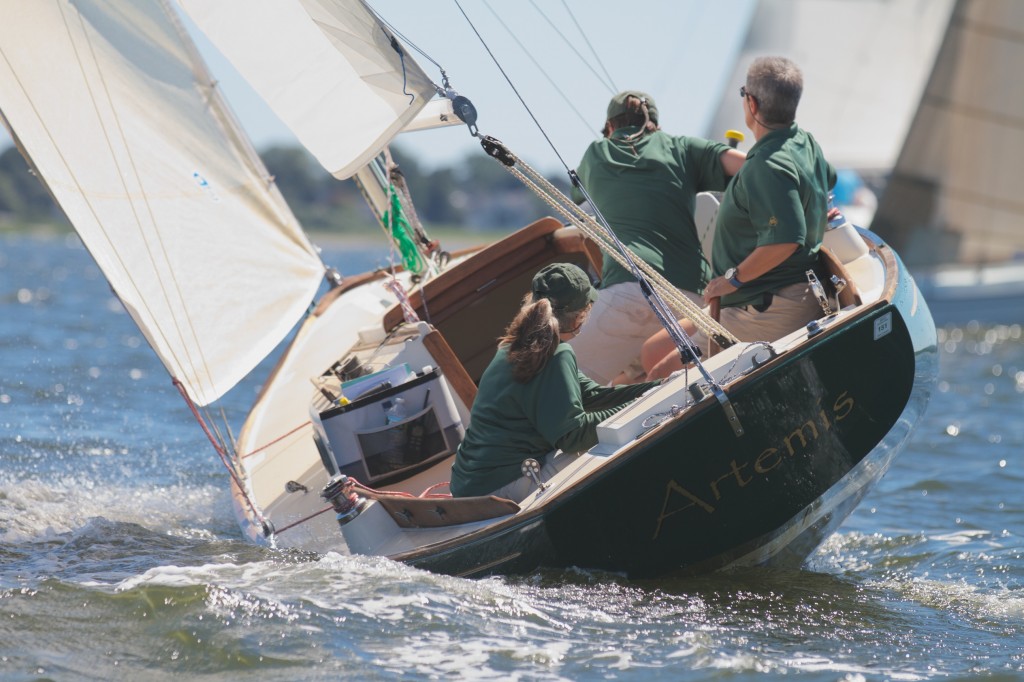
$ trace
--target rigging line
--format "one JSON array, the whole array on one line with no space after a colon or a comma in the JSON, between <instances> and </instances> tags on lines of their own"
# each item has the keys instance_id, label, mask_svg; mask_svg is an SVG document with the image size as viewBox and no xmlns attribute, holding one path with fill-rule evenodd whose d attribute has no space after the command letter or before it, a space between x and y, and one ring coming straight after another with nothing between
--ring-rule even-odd
<instances>
[{"instance_id":1,"label":"rigging line","mask_svg":"<svg viewBox=\"0 0 1024 682\"><path fill-rule=\"evenodd\" d=\"M297 426L285 433L254 449L242 454L237 454L237 459L242 460L257 454L308 426L312 426L312 421L308 420Z\"/></svg>"},{"instance_id":2,"label":"rigging line","mask_svg":"<svg viewBox=\"0 0 1024 682\"><path fill-rule=\"evenodd\" d=\"M405 51L401 49L398 39L392 36L391 43L392 46L399 55L402 73L402 93L408 95L410 99L409 103L410 107L415 101L415 94L407 92L407 71L405 61Z\"/></svg>"},{"instance_id":3,"label":"rigging line","mask_svg":"<svg viewBox=\"0 0 1024 682\"><path fill-rule=\"evenodd\" d=\"M255 518L259 521L266 537L271 535L270 526L260 510L249 496L238 472L229 460L227 452L220 446L210 431L184 386L178 379L172 377L172 383L179 391L193 415L217 452L230 477Z\"/></svg>"},{"instance_id":4,"label":"rigging line","mask_svg":"<svg viewBox=\"0 0 1024 682\"><path fill-rule=\"evenodd\" d=\"M227 435L227 439L231 450L233 453L237 453L237 442L233 433L224 408L222 404L220 407L221 419L224 424Z\"/></svg>"},{"instance_id":5,"label":"rigging line","mask_svg":"<svg viewBox=\"0 0 1024 682\"><path fill-rule=\"evenodd\" d=\"M658 291L650 285L649 281L642 272L634 258L609 225L600 210L576 175L572 173L574 184L584 196L594 210L597 221L605 226L619 253L623 255L635 279L640 283L641 291L652 310L674 342L681 355L685 349L689 355L690 359L701 372L710 385L715 382L700 362L697 346L683 329Z\"/></svg>"},{"instance_id":6,"label":"rigging line","mask_svg":"<svg viewBox=\"0 0 1024 682\"><path fill-rule=\"evenodd\" d=\"M534 57L532 54L504 22L487 0L484 0L484 4L511 37L553 88L561 97L572 110L583 124L587 131L594 135L593 129L590 123L586 118L576 107L538 61Z\"/></svg>"},{"instance_id":7,"label":"rigging line","mask_svg":"<svg viewBox=\"0 0 1024 682\"><path fill-rule=\"evenodd\" d=\"M329 505L318 511L312 513L293 522L286 525L281 528L275 529L274 534L279 535L284 532L311 520L316 517L333 509L333 505Z\"/></svg>"},{"instance_id":8,"label":"rigging line","mask_svg":"<svg viewBox=\"0 0 1024 682\"><path fill-rule=\"evenodd\" d=\"M233 452L233 447L228 443L214 419L211 409L209 407L204 406L202 410L206 420L210 424L210 428L217 438L225 452Z\"/></svg>"},{"instance_id":9,"label":"rigging line","mask_svg":"<svg viewBox=\"0 0 1024 682\"><path fill-rule=\"evenodd\" d=\"M581 36L593 55L599 66L604 73L608 81L612 88L613 93L620 91L607 69L604 65L598 53L590 42L589 39L578 22L574 14L567 4L566 0L562 0L562 4L567 13L581 35Z\"/></svg>"},{"instance_id":10,"label":"rigging line","mask_svg":"<svg viewBox=\"0 0 1024 682\"><path fill-rule=\"evenodd\" d=\"M447 80L446 74L444 68L426 52L420 48L388 21L368 2L363 2L366 6L379 22L402 41L422 56L428 61L438 68L445 80Z\"/></svg>"},{"instance_id":11,"label":"rigging line","mask_svg":"<svg viewBox=\"0 0 1024 682\"><path fill-rule=\"evenodd\" d=\"M96 100L88 79L82 66L83 62L82 57L75 43L68 18L63 8L59 9L66 29L69 43L76 56L82 76L83 82L93 98L95 112L98 120L102 120L99 112L95 105ZM112 251L125 274L129 272L119 250L114 246L114 242L103 226L103 224L96 212L92 201L86 199L86 203L101 233L106 240L109 246L113 247ZM116 109L113 108L113 103L110 99L110 94L103 77L102 71L97 69L102 84L109 103L113 111L115 111L115 120L121 135L122 142L127 146L119 120L116 117ZM98 64L87 30L79 12L80 27L94 64ZM55 144L54 146L77 187L82 194L83 198L86 196L75 174L71 171L71 167L65 158L63 154ZM100 126L107 144L107 148L112 150L113 148L106 126ZM135 217L136 224L141 227L141 222L140 217L136 210L134 202L130 202L132 213ZM113 154L111 154L111 158L119 171L118 175L122 182L122 186L124 186L124 174L121 170ZM134 279L129 275L127 279L141 299L141 293L137 284ZM150 250L148 241L144 240L151 263L155 263L152 251ZM175 361L184 366L177 357L169 343L168 347ZM167 339L163 329L158 327L156 331L163 337L166 343ZM164 294L165 301L169 304L169 300L166 292L161 283L161 288ZM137 180L138 174L132 162L132 170ZM192 366L193 372L196 368L192 363L190 358L185 358L189 361L187 364ZM182 331L179 327L178 332L179 336L183 336ZM133 160L129 153L129 162ZM124 187L126 194L128 194L128 189Z\"/></svg>"},{"instance_id":12,"label":"rigging line","mask_svg":"<svg viewBox=\"0 0 1024 682\"><path fill-rule=\"evenodd\" d=\"M676 44L671 57L665 60L660 74L656 80L653 92L661 92L671 88L680 74L676 65L696 62L700 58L687 57L687 53L693 50L694 41L680 40ZM706 6L705 0L692 0L686 18L677 25L684 27L690 27L691 32L697 26L704 13Z\"/></svg>"},{"instance_id":13,"label":"rigging line","mask_svg":"<svg viewBox=\"0 0 1024 682\"><path fill-rule=\"evenodd\" d=\"M612 95L616 92L610 82L605 80L592 66L587 60L566 37L555 24L541 9L534 0L530 0L530 3L534 8L562 40L591 72L609 91Z\"/></svg>"},{"instance_id":14,"label":"rigging line","mask_svg":"<svg viewBox=\"0 0 1024 682\"><path fill-rule=\"evenodd\" d=\"M511 166L502 164L508 172L515 176L550 206L592 239L624 267L630 267L625 260L625 256L620 253L607 229L586 213L539 173L519 158L513 156L515 163ZM723 346L738 343L737 339L695 303L684 296L659 273L643 260L636 257L634 264L653 284L655 290L668 300L676 309L684 313L698 328Z\"/></svg>"},{"instance_id":15,"label":"rigging line","mask_svg":"<svg viewBox=\"0 0 1024 682\"><path fill-rule=\"evenodd\" d=\"M523 106L567 172L570 171L569 167L558 151L554 144L529 107L483 38L460 4L458 0L453 0L458 8L485 49Z\"/></svg>"}]
</instances>

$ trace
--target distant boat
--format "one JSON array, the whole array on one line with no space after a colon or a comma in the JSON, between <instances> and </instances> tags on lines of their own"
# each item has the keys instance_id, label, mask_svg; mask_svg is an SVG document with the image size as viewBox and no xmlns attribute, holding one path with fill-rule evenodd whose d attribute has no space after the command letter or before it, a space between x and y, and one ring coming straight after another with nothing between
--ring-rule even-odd
<instances>
[{"instance_id":1,"label":"distant boat","mask_svg":"<svg viewBox=\"0 0 1024 682\"><path fill-rule=\"evenodd\" d=\"M952 265L931 269L918 276L919 287L933 309L935 322L940 325L961 325L968 321L975 321L982 324L1019 324L1024 321L1024 258L997 263L972 265Z\"/></svg>"},{"instance_id":2,"label":"distant boat","mask_svg":"<svg viewBox=\"0 0 1024 682\"><path fill-rule=\"evenodd\" d=\"M887 239L899 251L926 293L938 323L1019 322L1024 304L1024 279L1012 279L1023 272L1019 262L1024 255L1024 207L1017 184L1021 173L1020 155L1024 147L1024 89L1014 86L1024 63L1024 3L1004 0L760 0L732 78L739 83L755 54L776 53L792 57L805 69L805 90L799 116L836 166L858 172L879 195L877 211L857 214L857 206L847 216ZM735 127L733 96L724 95L711 130Z\"/></svg>"},{"instance_id":3,"label":"distant boat","mask_svg":"<svg viewBox=\"0 0 1024 682\"><path fill-rule=\"evenodd\" d=\"M936 331L924 299L895 251L876 235L844 225L828 233L829 255L821 318L779 339L729 345L729 332L698 310L698 319L721 338L723 349L599 425L599 443L519 504L491 496L454 499L444 492L454 455L470 417L478 380L537 269L553 261L575 262L596 278L603 257L624 258L590 219L556 202L568 223L546 217L493 244L446 256L417 224L398 177L386 163L386 145L403 129L472 119L469 101L432 82L373 11L356 0L182 0L180 6L234 64L324 167L340 178L355 176L405 258L400 272L342 276L323 263L232 116L171 5L156 1L127 3L5 2L0 34L0 111L13 139L57 200L198 419L225 464L242 533L254 542L317 551L383 556L433 571L468 576L522 572L545 566L578 566L646 576L754 565L797 566L838 527L904 448L927 403L937 373ZM292 334L239 433L217 425L209 408ZM488 152L528 176L523 162L491 139ZM679 315L678 293L653 277L652 288Z\"/></svg>"}]
</instances>

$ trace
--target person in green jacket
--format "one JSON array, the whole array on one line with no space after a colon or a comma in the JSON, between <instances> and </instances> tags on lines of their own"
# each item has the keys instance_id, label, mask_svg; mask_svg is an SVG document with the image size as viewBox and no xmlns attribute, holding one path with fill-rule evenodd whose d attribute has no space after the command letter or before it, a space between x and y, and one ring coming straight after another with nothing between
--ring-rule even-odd
<instances>
[{"instance_id":1,"label":"person in green jacket","mask_svg":"<svg viewBox=\"0 0 1024 682\"><path fill-rule=\"evenodd\" d=\"M828 195L836 180L836 173L812 135L794 123L803 87L802 75L796 64L784 57L761 57L751 62L744 86L740 88L747 127L752 131L757 142L748 150L745 164L726 190L718 213L713 245L714 277L703 292L707 302L720 297L721 307L720 322L741 341L774 341L824 314L808 283L806 271L818 269L819 254L828 218ZM682 367L682 361L666 331L659 331L643 344L642 359L648 378L664 377ZM698 346L707 349L707 337L686 320L680 322Z\"/></svg>"},{"instance_id":2,"label":"person in green jacket","mask_svg":"<svg viewBox=\"0 0 1024 682\"><path fill-rule=\"evenodd\" d=\"M614 96L608 105L602 138L590 144L576 169L581 183L622 244L693 301L702 305L701 294L712 273L703 252L694 217L697 192L723 190L744 162L744 153L720 143L698 137L669 135L659 128L659 113L653 98L642 91L624 91ZM583 373L602 384L631 382L644 378L640 361L641 344L662 326L648 304L633 273L606 254L603 260L599 300L595 303L590 324L571 342ZM573 187L573 200L582 202L585 196Z\"/></svg>"},{"instance_id":3,"label":"person in green jacket","mask_svg":"<svg viewBox=\"0 0 1024 682\"><path fill-rule=\"evenodd\" d=\"M494 495L520 502L536 488L532 479L522 475L521 464L530 457L541 463L540 480L545 480L597 443L597 425L660 381L608 388L599 385L578 371L574 350L565 342L579 334L598 295L585 272L573 264L555 263L542 268L532 280L532 290L499 341L497 353L481 377L465 438L458 449L449 484L452 496Z\"/></svg>"}]
</instances>

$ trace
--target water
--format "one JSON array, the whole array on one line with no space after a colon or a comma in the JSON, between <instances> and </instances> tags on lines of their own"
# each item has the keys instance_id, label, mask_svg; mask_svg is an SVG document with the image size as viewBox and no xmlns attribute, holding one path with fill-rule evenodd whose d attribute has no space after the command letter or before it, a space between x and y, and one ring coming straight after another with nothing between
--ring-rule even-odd
<instances>
[{"instance_id":1,"label":"water","mask_svg":"<svg viewBox=\"0 0 1024 682\"><path fill-rule=\"evenodd\" d=\"M380 559L276 551L244 543L234 522L222 466L143 340L78 242L70 238L0 237L0 679L205 680L470 679L495 680L740 680L779 675L810 680L1024 678L1024 418L1024 340L1020 326L943 328L940 379L932 404L911 445L859 509L800 572L751 571L697 578L630 581L610 574L571 570L474 581L435 575ZM237 425L259 386L249 381L228 396L229 417ZM368 252L328 260L353 273L382 260Z\"/></svg>"}]
</instances>

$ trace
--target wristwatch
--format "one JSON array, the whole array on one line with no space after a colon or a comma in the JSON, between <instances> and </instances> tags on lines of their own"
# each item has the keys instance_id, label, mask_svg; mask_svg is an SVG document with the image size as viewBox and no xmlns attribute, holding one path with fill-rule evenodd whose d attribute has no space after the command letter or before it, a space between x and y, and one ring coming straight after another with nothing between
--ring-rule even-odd
<instances>
[{"instance_id":1,"label":"wristwatch","mask_svg":"<svg viewBox=\"0 0 1024 682\"><path fill-rule=\"evenodd\" d=\"M728 281L731 285L738 289L742 287L745 283L738 279L738 275L737 268L733 267L728 269L724 274L724 276Z\"/></svg>"}]
</instances>

